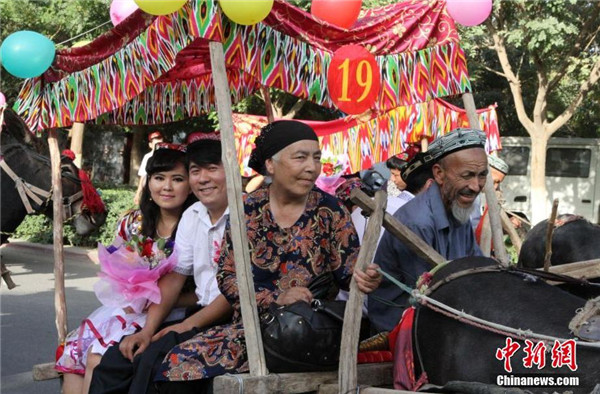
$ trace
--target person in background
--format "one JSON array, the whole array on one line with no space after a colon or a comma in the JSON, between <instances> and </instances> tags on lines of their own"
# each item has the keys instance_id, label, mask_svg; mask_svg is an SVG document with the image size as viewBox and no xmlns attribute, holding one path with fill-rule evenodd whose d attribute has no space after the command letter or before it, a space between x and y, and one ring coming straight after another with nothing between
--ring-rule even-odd
<instances>
[{"instance_id":1,"label":"person in background","mask_svg":"<svg viewBox=\"0 0 600 394\"><path fill-rule=\"evenodd\" d=\"M390 197L395 197L399 195L399 193L405 189L406 185L404 181L401 176L401 171L407 163L408 159L407 154L401 154L389 157L386 162L386 166L390 171L390 177L387 183L387 187L386 191Z\"/></svg>"},{"instance_id":2,"label":"person in background","mask_svg":"<svg viewBox=\"0 0 600 394\"><path fill-rule=\"evenodd\" d=\"M484 148L487 136L481 131L469 129L457 129L435 140L422 158L422 165L430 164L435 182L426 190L400 208L393 216L401 222L448 260L469 256L478 256L483 255L475 240L469 217L474 207L473 202L483 189L488 172L487 156ZM381 266L381 269L407 285L414 288L418 277L431 268L429 264L419 257L406 245L386 231L378 247L374 261ZM388 280L384 278L379 288L369 295L368 301L369 317L375 332L389 331L396 326L407 303L409 295Z\"/></svg>"},{"instance_id":3,"label":"person in background","mask_svg":"<svg viewBox=\"0 0 600 394\"><path fill-rule=\"evenodd\" d=\"M180 145L165 144L164 148L159 145L147 166L149 181L143 188L140 209L131 211L121 218L117 226L117 240L128 242L139 237L149 237L153 242L174 240L181 213L196 200L191 194L185 162L185 153ZM97 309L82 322L81 326L68 335L63 352L56 364L56 369L64 374L63 392L67 394L88 393L90 381L94 369L107 350L124 336L134 333L139 326L143 326L147 316L146 311L136 314L131 307L105 306Z\"/></svg>"},{"instance_id":4,"label":"person in background","mask_svg":"<svg viewBox=\"0 0 600 394\"><path fill-rule=\"evenodd\" d=\"M416 145L409 145L404 153L393 156L386 161L386 165L390 170L390 178L387 183L393 186L393 191L389 192L389 186L387 189L388 193L386 210L391 216L403 205L411 199L415 195L410 192L405 193L406 189L408 185L403 175L403 171L407 168L408 164L419 154L420 150ZM359 208L351 211L353 221L361 243L367 223L361 209ZM415 191L425 185L421 183L421 178L413 175L422 174L426 169L423 168L411 175L411 190ZM383 227L380 234L380 240L383 233Z\"/></svg>"},{"instance_id":5,"label":"person in background","mask_svg":"<svg viewBox=\"0 0 600 394\"><path fill-rule=\"evenodd\" d=\"M509 167L507 163L499 157L492 155L488 155L488 162L491 169L491 173L493 181L494 191L500 191L500 185L503 181L509 171Z\"/></svg>"},{"instance_id":6,"label":"person in background","mask_svg":"<svg viewBox=\"0 0 600 394\"><path fill-rule=\"evenodd\" d=\"M488 155L488 162L490 167L494 190L496 191L499 202L502 204L502 194L500 186L509 171L509 167L507 163L499 157L492 155ZM488 207L486 202L483 207L483 211L481 215L481 218L475 229L475 234L478 245L481 243L482 233L484 230L484 226L489 226L489 222ZM514 227L517 228L521 227L522 223L520 219L515 216L511 216L510 220Z\"/></svg>"},{"instance_id":7,"label":"person in background","mask_svg":"<svg viewBox=\"0 0 600 394\"><path fill-rule=\"evenodd\" d=\"M401 175L406 185L405 189L400 194L397 198L399 201L399 208L401 207L411 200L417 195L427 190L435 181L433 176L431 164L429 163L425 163L427 154L419 152L412 158L402 170Z\"/></svg>"},{"instance_id":8,"label":"person in background","mask_svg":"<svg viewBox=\"0 0 600 394\"><path fill-rule=\"evenodd\" d=\"M139 180L137 189L134 198L134 204L139 207L141 194L144 187L147 179L146 168L148 161L153 154L156 146L156 144L163 142L164 140L162 133L159 131L152 131L148 136L148 144L150 151L144 155L138 171Z\"/></svg>"}]
</instances>

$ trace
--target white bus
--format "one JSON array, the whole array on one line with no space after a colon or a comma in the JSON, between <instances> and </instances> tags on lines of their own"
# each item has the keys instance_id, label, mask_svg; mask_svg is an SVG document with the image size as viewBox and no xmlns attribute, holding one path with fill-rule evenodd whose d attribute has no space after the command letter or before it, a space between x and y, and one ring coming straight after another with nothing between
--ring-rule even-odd
<instances>
[{"instance_id":1,"label":"white bus","mask_svg":"<svg viewBox=\"0 0 600 394\"><path fill-rule=\"evenodd\" d=\"M548 143L547 151L545 177L548 198L545 202L545 217L550 217L552 202L555 198L559 198L558 213L573 213L583 216L593 223L600 223L600 171L599 167L600 147L600 139L568 138L551 138ZM523 214L527 219L531 218L530 171L531 162L530 158L531 142L529 137L501 137L502 149L499 154L510 166L509 173L501 185L502 192L506 201L505 209Z\"/></svg>"}]
</instances>

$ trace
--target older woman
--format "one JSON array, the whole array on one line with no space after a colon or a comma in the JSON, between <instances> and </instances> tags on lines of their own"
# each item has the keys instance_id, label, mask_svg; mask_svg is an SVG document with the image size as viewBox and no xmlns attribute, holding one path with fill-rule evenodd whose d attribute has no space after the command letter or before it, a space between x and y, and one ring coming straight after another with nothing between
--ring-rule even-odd
<instances>
[{"instance_id":1,"label":"older woman","mask_svg":"<svg viewBox=\"0 0 600 394\"><path fill-rule=\"evenodd\" d=\"M246 196L245 210L251 254L251 262L259 314L265 312L271 303L286 305L300 300L311 301L313 296L306 286L318 275L330 271L340 286L348 289L359 247L358 239L348 212L340 201L313 186L321 170L321 153L316 135L310 127L297 121L278 121L264 127L255 142L256 146L250 160L251 167L272 178L272 183ZM248 367L230 231L227 229L222 246L217 277L220 290L235 309L233 323L214 327L201 332L191 339L175 347L166 357L155 379L161 393L202 392L210 378L221 374L247 372ZM353 272L360 290L368 293L377 287L381 279L376 265L371 264L365 272Z\"/></svg>"}]
</instances>

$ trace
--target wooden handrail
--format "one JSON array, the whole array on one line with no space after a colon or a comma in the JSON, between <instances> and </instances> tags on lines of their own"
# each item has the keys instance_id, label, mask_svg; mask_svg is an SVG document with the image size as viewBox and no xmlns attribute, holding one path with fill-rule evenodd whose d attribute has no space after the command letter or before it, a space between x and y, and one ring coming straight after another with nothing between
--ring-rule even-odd
<instances>
[{"instance_id":1,"label":"wooden handrail","mask_svg":"<svg viewBox=\"0 0 600 394\"><path fill-rule=\"evenodd\" d=\"M386 211L383 218L383 227L393 235L400 240L416 254L428 263L433 267L446 262L445 258L413 232ZM354 189L351 193L351 200L361 208L366 215L371 215L375 208L375 204L365 193L358 189Z\"/></svg>"},{"instance_id":2,"label":"wooden handrail","mask_svg":"<svg viewBox=\"0 0 600 394\"><path fill-rule=\"evenodd\" d=\"M354 391L357 386L357 359L359 335L364 294L358 288L354 279L351 279L349 298L346 304L342 334L338 380L340 392L343 393ZM354 269L364 271L368 264L372 262L374 257L380 234L385 210L387 203L387 193L382 190L376 192L375 197L375 204L374 211L368 220L364 236Z\"/></svg>"}]
</instances>

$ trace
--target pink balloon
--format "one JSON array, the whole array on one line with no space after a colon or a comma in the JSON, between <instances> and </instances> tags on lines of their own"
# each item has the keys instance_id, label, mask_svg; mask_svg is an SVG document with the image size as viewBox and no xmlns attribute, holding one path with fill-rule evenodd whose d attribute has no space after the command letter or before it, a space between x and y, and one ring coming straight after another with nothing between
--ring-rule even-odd
<instances>
[{"instance_id":1,"label":"pink balloon","mask_svg":"<svg viewBox=\"0 0 600 394\"><path fill-rule=\"evenodd\" d=\"M134 0L113 0L110 6L110 15L111 21L115 27L139 8L138 7Z\"/></svg>"},{"instance_id":2,"label":"pink balloon","mask_svg":"<svg viewBox=\"0 0 600 394\"><path fill-rule=\"evenodd\" d=\"M455 21L465 26L473 26L478 25L485 21L490 15L492 8L492 0L447 0L446 5L448 13Z\"/></svg>"},{"instance_id":3,"label":"pink balloon","mask_svg":"<svg viewBox=\"0 0 600 394\"><path fill-rule=\"evenodd\" d=\"M6 99L3 93L1 91L0 94L0 107L4 106L6 103Z\"/></svg>"}]
</instances>

